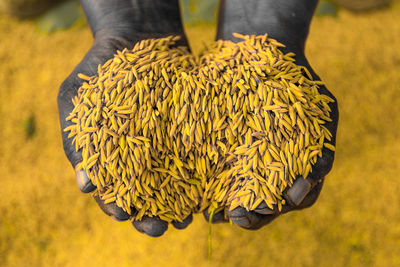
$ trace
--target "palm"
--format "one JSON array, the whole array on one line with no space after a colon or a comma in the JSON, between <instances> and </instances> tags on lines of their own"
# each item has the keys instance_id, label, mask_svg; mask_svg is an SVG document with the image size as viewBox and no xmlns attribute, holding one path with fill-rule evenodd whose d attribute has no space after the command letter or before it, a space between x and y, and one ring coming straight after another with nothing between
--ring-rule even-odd
<instances>
[{"instance_id":1,"label":"palm","mask_svg":"<svg viewBox=\"0 0 400 267\"><path fill-rule=\"evenodd\" d=\"M310 22L316 5L318 1L314 0L310 1L284 0L279 2L271 0L264 1L252 0L244 2L237 0L223 0L220 6L217 39L240 41L233 37L232 33L237 32L243 34L252 34L261 35L266 33L271 37L286 45L286 47L282 49L284 53L293 52L296 54L296 64L307 67L314 79L320 80L309 64L304 54L304 47L308 32ZM232 221L243 228L252 229L257 229L269 223L280 215L293 210L297 210L309 207L315 203L319 195L322 188L324 177L328 174L332 167L334 158L334 152L325 148L322 151L322 155L313 167L313 170L306 179L297 179L293 186L284 193L287 204L279 212L277 208L270 210L265 203L261 203L259 207L253 211L249 212L241 206L227 213L227 215ZM335 100L335 102L330 104L332 122L327 123L325 126L333 135L331 142L334 146L338 119L338 109L337 102L334 96L329 92L325 86L320 86L319 92ZM213 222L227 221L222 212L214 216ZM210 217L205 211L205 218Z\"/></svg>"},{"instance_id":2,"label":"palm","mask_svg":"<svg viewBox=\"0 0 400 267\"><path fill-rule=\"evenodd\" d=\"M82 160L82 155L80 151L75 151L75 147L72 143L72 138L68 138L68 132L62 131L73 123L66 120L74 106L72 100L77 94L79 88L83 82L77 75L82 73L88 76L96 75L98 66L105 63L108 59L112 58L117 51L126 48L132 48L136 42L144 39L165 37L171 35L178 35L182 37L179 45L187 45L180 19L178 2L174 0L158 0L142 3L131 0L120 1L112 0L80 0L95 39L91 48L82 60L62 84L59 91L58 100L59 113L64 150L74 169ZM167 230L168 224L158 218L150 218L146 217L139 221L133 221L133 224L138 231L143 232L151 236L160 236ZM104 212L115 219L121 221L129 219L129 215L114 203L105 204L102 200L95 196L96 201ZM79 188L85 193L91 192L96 189L91 182L84 170L76 169L76 176ZM182 222L173 222L174 226L179 229L185 228L193 218L190 216ZM144 19L148 23L143 23Z\"/></svg>"}]
</instances>

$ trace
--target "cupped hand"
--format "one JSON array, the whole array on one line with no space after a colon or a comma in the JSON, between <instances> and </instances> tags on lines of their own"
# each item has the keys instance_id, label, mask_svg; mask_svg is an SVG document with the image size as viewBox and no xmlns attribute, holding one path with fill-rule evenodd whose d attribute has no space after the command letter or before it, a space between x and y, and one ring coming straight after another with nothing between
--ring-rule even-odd
<instances>
[{"instance_id":1,"label":"cupped hand","mask_svg":"<svg viewBox=\"0 0 400 267\"><path fill-rule=\"evenodd\" d=\"M308 69L315 80L319 80L319 78L308 63L304 53L305 42L308 34L310 23L318 0L251 0L247 1L235 0L222 0L220 5L217 38L224 40L241 41L231 35L235 32L250 35L262 35L267 33L269 37L277 40L287 46L282 49L284 53L292 52L296 54L296 64L304 66ZM300 210L312 206L317 200L322 188L325 176L330 172L334 160L335 152L323 147L322 155L312 167L312 171L305 179L299 175L293 185L284 192L286 203L279 212L277 207L270 209L265 203L261 203L254 211L248 211L242 207L238 207L224 214L225 210L213 215L213 223L230 220L239 226L248 229L258 229L272 221L280 215L295 210ZM333 136L330 143L335 146L338 119L339 115L338 110L337 100L325 86L320 86L319 92L332 98L334 102L329 104L331 111L330 116L332 120L324 125ZM209 215L206 209L204 216L208 221Z\"/></svg>"},{"instance_id":2,"label":"cupped hand","mask_svg":"<svg viewBox=\"0 0 400 267\"><path fill-rule=\"evenodd\" d=\"M108 59L112 58L117 51L126 48L130 49L138 42L144 39L165 37L171 35L181 36L178 45L187 45L187 41L182 27L179 10L178 0L159 0L145 1L123 0L81 0L81 4L94 37L94 43L82 60L60 86L58 97L58 105L64 151L68 159L74 168L79 189L85 193L93 192L96 188L92 183L84 170L76 168L82 160L81 151L75 151L75 147L72 143L72 138L68 138L69 131L64 133L64 129L72 124L67 118L74 107L72 100L77 94L79 88L83 82L76 74L82 73L88 76L96 75L98 66L105 63ZM145 217L140 221L132 221L133 225L137 230L150 236L160 236L168 229L168 223L156 217ZM94 195L96 202L105 213L118 221L127 221L131 217L114 203L105 204L99 197ZM182 222L172 222L176 229L183 229L191 223L192 219L191 215Z\"/></svg>"}]
</instances>

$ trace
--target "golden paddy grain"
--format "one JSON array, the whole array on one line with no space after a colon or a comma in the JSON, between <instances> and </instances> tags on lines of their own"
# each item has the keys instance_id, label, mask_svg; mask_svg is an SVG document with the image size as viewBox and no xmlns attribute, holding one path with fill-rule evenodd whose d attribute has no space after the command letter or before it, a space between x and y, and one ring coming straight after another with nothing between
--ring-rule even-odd
<instances>
[{"instance_id":1,"label":"golden paddy grain","mask_svg":"<svg viewBox=\"0 0 400 267\"><path fill-rule=\"evenodd\" d=\"M229 41L218 41L199 57L195 57L184 47L174 47L177 37L144 40L136 44L132 50L118 51L114 57L98 68L98 75L91 77L79 73L80 78L85 80L73 101L75 108L67 119L73 123L64 130L69 131L77 150L81 150L83 159L80 167L86 170L90 179L97 188L96 193L107 203L114 202L137 220L147 216L157 216L166 221L181 221L192 213L209 208L213 211L241 206L251 211L264 201L271 209L275 205L280 209L285 202L281 194L298 176L307 177L324 147L335 150L329 142L332 136L324 124L331 120L329 104L333 100L327 96L319 94L318 89L322 82L314 81L306 68L296 65L293 53L284 54L278 49L284 45L266 36L246 36L235 34L244 41L237 43Z\"/></svg>"}]
</instances>

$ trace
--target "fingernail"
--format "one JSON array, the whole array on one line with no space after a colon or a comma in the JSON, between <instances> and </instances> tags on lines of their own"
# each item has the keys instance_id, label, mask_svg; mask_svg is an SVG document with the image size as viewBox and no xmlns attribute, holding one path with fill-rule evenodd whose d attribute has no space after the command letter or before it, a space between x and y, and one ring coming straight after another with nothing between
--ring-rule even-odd
<instances>
[{"instance_id":1,"label":"fingernail","mask_svg":"<svg viewBox=\"0 0 400 267\"><path fill-rule=\"evenodd\" d=\"M254 211L255 212L259 214L266 215L270 215L275 213L274 209L270 209L267 204L266 204L264 200Z\"/></svg>"},{"instance_id":2,"label":"fingernail","mask_svg":"<svg viewBox=\"0 0 400 267\"><path fill-rule=\"evenodd\" d=\"M255 209L254 211L257 213L264 215L270 215L275 213L275 211L268 208L263 208L261 209Z\"/></svg>"},{"instance_id":3,"label":"fingernail","mask_svg":"<svg viewBox=\"0 0 400 267\"><path fill-rule=\"evenodd\" d=\"M88 193L91 192L97 188L92 184L92 183L87 174L83 169L75 169L76 178L79 189L84 193Z\"/></svg>"},{"instance_id":4,"label":"fingernail","mask_svg":"<svg viewBox=\"0 0 400 267\"><path fill-rule=\"evenodd\" d=\"M302 202L311 189L311 183L307 180L300 177L295 182L292 187L288 190L287 194L290 199L291 202L297 206Z\"/></svg>"}]
</instances>

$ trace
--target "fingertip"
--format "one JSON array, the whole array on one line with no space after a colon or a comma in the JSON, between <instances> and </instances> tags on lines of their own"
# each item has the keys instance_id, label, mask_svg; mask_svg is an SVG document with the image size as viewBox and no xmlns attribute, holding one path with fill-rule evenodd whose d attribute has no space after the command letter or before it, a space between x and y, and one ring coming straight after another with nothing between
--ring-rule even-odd
<instances>
[{"instance_id":1,"label":"fingertip","mask_svg":"<svg viewBox=\"0 0 400 267\"><path fill-rule=\"evenodd\" d=\"M225 213L224 209L213 214L211 223L221 223L228 222L228 220L225 215ZM210 212L209 214L208 209L207 209L203 211L203 215L206 221L208 222L210 217Z\"/></svg>"},{"instance_id":2,"label":"fingertip","mask_svg":"<svg viewBox=\"0 0 400 267\"><path fill-rule=\"evenodd\" d=\"M265 201L264 201L253 211L256 213L264 215L271 215L276 213L276 209L275 207L272 209L267 205Z\"/></svg>"},{"instance_id":3,"label":"fingertip","mask_svg":"<svg viewBox=\"0 0 400 267\"><path fill-rule=\"evenodd\" d=\"M111 216L114 220L119 221L125 221L129 219L130 215L123 210L122 208L118 207L116 203L114 202L113 202L106 204L104 202L99 196L95 195L94 198L99 206L103 212L109 216Z\"/></svg>"},{"instance_id":4,"label":"fingertip","mask_svg":"<svg viewBox=\"0 0 400 267\"><path fill-rule=\"evenodd\" d=\"M229 211L228 210L228 215L231 221L237 225L244 228L250 228L251 224L249 217L249 213L245 208L241 207L238 207L233 210Z\"/></svg>"},{"instance_id":5,"label":"fingertip","mask_svg":"<svg viewBox=\"0 0 400 267\"><path fill-rule=\"evenodd\" d=\"M143 217L142 220L138 221L133 221L132 223L135 228L140 232L152 237L158 237L164 234L164 233L168 228L168 222L164 221L157 217Z\"/></svg>"},{"instance_id":6,"label":"fingertip","mask_svg":"<svg viewBox=\"0 0 400 267\"><path fill-rule=\"evenodd\" d=\"M89 193L95 190L96 188L91 181L88 176L85 170L79 168L75 168L75 173L78 186L82 193Z\"/></svg>"},{"instance_id":7,"label":"fingertip","mask_svg":"<svg viewBox=\"0 0 400 267\"><path fill-rule=\"evenodd\" d=\"M246 217L231 217L231 221L237 225L243 228L247 228L246 229L250 228L250 220Z\"/></svg>"},{"instance_id":8,"label":"fingertip","mask_svg":"<svg viewBox=\"0 0 400 267\"><path fill-rule=\"evenodd\" d=\"M182 222L174 221L173 220L172 224L176 229L182 230L180 229L185 229L193 220L193 216L190 214L189 216L185 218Z\"/></svg>"},{"instance_id":9,"label":"fingertip","mask_svg":"<svg viewBox=\"0 0 400 267\"><path fill-rule=\"evenodd\" d=\"M324 179L322 179L320 180L322 181L315 185L302 202L296 209L303 209L311 207L317 200L319 196L323 186Z\"/></svg>"},{"instance_id":10,"label":"fingertip","mask_svg":"<svg viewBox=\"0 0 400 267\"><path fill-rule=\"evenodd\" d=\"M272 214L266 215L258 214L252 211L248 211L244 208L242 207L238 207L231 211L228 211L228 215L232 222L241 227L250 230L256 230L269 223L279 216L279 214Z\"/></svg>"},{"instance_id":11,"label":"fingertip","mask_svg":"<svg viewBox=\"0 0 400 267\"><path fill-rule=\"evenodd\" d=\"M120 222L125 221L129 219L129 215L126 217L125 215L119 214L121 215L116 216L118 215L112 215L111 218L112 218L116 221ZM118 217L119 216L121 217Z\"/></svg>"}]
</instances>

